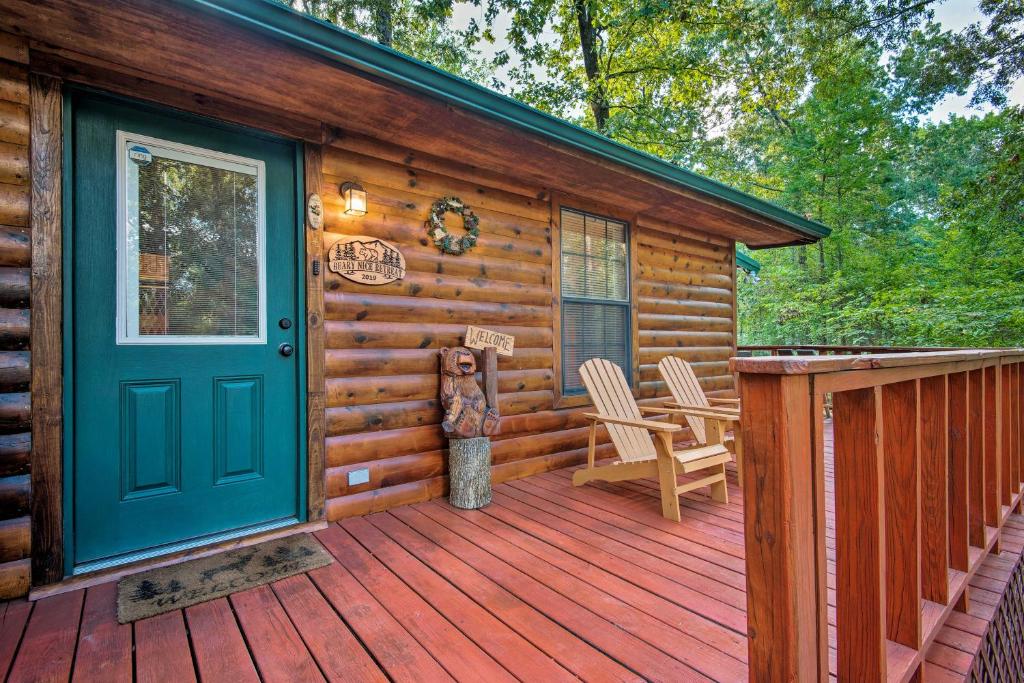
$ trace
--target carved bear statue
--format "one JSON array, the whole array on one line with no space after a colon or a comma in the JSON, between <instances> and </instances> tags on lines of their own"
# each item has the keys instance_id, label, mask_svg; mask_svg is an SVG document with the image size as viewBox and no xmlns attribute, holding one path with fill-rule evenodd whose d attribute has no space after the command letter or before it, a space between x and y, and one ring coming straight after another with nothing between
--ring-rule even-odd
<instances>
[{"instance_id":1,"label":"carved bear statue","mask_svg":"<svg viewBox=\"0 0 1024 683\"><path fill-rule=\"evenodd\" d=\"M440 392L441 402L445 412L442 427L449 438L471 438L495 433L499 423L499 415L496 407L487 405L485 396L475 380L476 364L472 351L464 347L440 349L441 369L441 385Z\"/></svg>"}]
</instances>

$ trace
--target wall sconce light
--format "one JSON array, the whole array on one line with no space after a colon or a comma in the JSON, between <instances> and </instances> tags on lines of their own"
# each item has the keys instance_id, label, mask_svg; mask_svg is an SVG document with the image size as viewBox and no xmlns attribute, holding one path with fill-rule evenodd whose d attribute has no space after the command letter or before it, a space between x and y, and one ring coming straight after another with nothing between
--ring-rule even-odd
<instances>
[{"instance_id":1,"label":"wall sconce light","mask_svg":"<svg viewBox=\"0 0 1024 683\"><path fill-rule=\"evenodd\" d=\"M343 197L345 205L345 215L360 216L367 214L367 204L366 193L363 187L357 183L353 182L346 182L341 187L341 193Z\"/></svg>"}]
</instances>

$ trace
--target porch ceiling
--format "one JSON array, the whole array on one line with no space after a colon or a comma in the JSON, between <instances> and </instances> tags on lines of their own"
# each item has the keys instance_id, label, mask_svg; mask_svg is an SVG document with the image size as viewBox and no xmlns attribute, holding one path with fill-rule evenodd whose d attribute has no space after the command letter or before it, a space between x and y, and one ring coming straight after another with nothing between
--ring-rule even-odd
<instances>
[{"instance_id":1,"label":"porch ceiling","mask_svg":"<svg viewBox=\"0 0 1024 683\"><path fill-rule=\"evenodd\" d=\"M140 97L154 97L151 83L188 93L170 104L192 109L218 104L220 112L247 111L272 119L277 131L319 140L320 121L340 129L328 135L352 133L385 138L392 143L558 191L572 194L673 224L706 230L759 247L813 241L828 232L824 227L732 189L634 151L414 62L407 70L424 82L414 90L415 79L402 79L380 67L383 61L410 61L374 46L365 48L375 63L340 58L331 52L330 38L358 46L359 39L304 18L294 18L274 3L184 0L169 2L111 0L0 0L0 28L32 37L39 64L72 80L88 80L98 69L118 73L128 93L134 83ZM255 21L246 7L258 7L275 22ZM480 111L504 103L504 119ZM294 29L285 36L282 25ZM426 82L432 73L437 84Z\"/></svg>"}]
</instances>

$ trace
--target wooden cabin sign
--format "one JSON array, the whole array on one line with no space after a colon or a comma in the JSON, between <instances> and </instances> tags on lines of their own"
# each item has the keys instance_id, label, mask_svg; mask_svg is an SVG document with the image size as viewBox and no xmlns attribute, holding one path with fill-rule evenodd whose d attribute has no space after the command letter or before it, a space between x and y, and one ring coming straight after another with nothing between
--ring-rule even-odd
<instances>
[{"instance_id":1,"label":"wooden cabin sign","mask_svg":"<svg viewBox=\"0 0 1024 683\"><path fill-rule=\"evenodd\" d=\"M383 285L405 278L406 264L404 257L395 245L377 238L362 236L346 236L334 243L330 248L328 254L328 266L329 270L355 282L368 285Z\"/></svg>"},{"instance_id":2,"label":"wooden cabin sign","mask_svg":"<svg viewBox=\"0 0 1024 683\"><path fill-rule=\"evenodd\" d=\"M512 356L514 348L515 338L514 336L469 325L465 335L465 346L473 349L482 350L488 347L496 347L498 355Z\"/></svg>"}]
</instances>

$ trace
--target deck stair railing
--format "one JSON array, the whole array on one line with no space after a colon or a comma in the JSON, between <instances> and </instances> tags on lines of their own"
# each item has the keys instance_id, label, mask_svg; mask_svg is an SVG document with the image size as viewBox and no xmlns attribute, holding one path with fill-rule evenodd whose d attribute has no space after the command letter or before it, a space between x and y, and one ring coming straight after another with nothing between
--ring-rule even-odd
<instances>
[{"instance_id":1,"label":"deck stair railing","mask_svg":"<svg viewBox=\"0 0 1024 683\"><path fill-rule=\"evenodd\" d=\"M969 582L987 553L999 549L1001 528L1011 511L1020 509L1022 485L1022 402L1024 398L1024 349L809 357L777 356L734 359L743 405L745 534L747 564L748 644L751 681L828 680L831 670L841 681L926 680L925 654L952 610L967 609ZM826 490L823 402L829 393L834 399L834 493ZM835 514L834 584L827 552L826 520Z\"/></svg>"}]
</instances>

